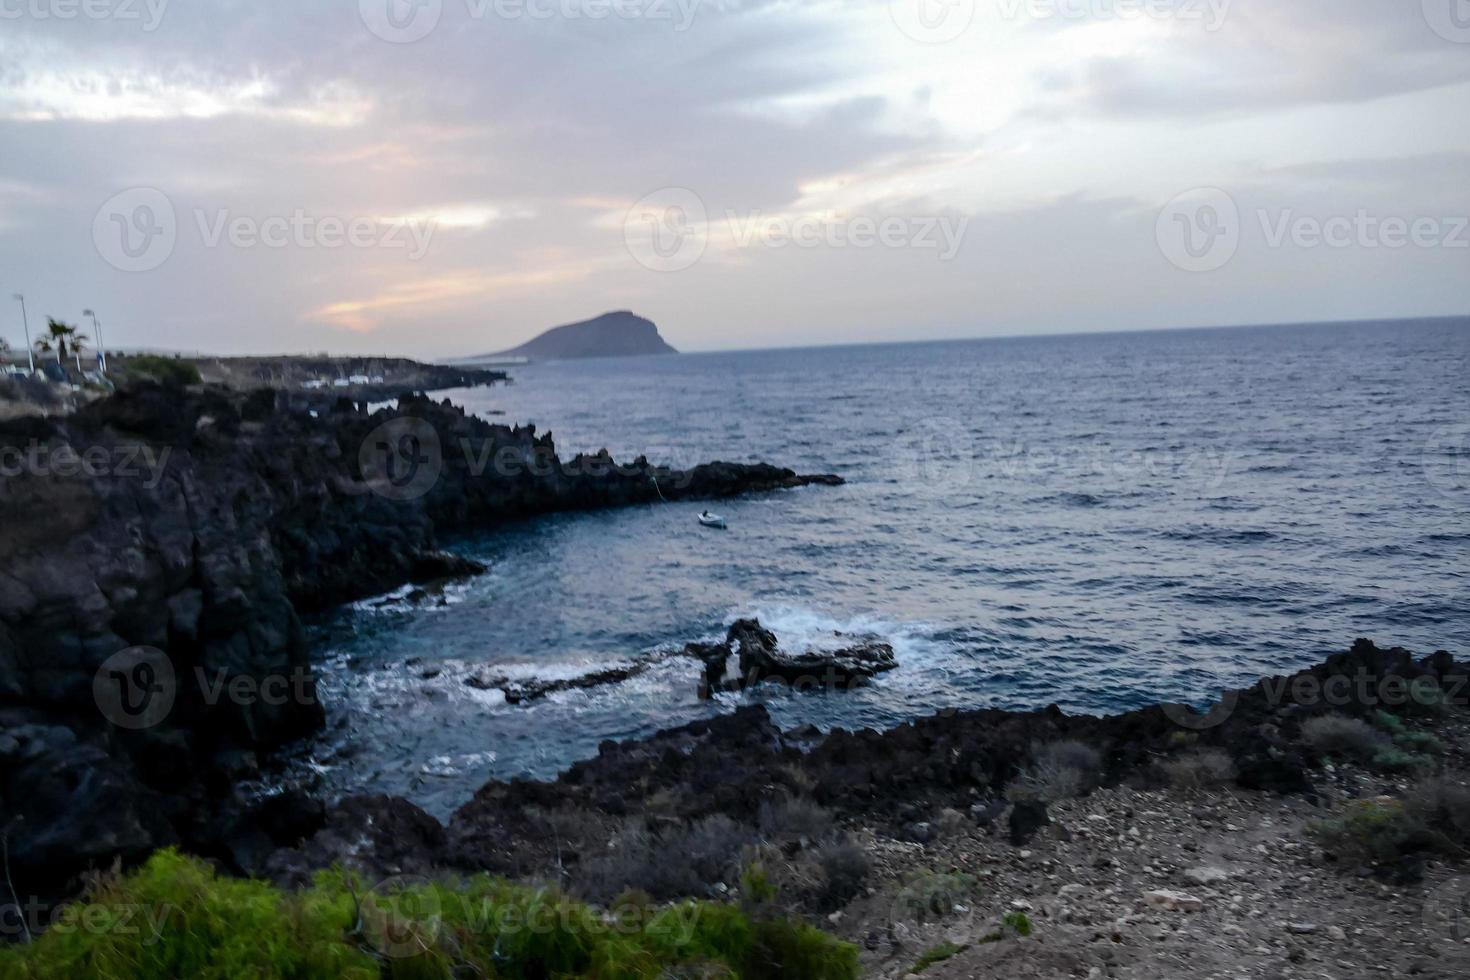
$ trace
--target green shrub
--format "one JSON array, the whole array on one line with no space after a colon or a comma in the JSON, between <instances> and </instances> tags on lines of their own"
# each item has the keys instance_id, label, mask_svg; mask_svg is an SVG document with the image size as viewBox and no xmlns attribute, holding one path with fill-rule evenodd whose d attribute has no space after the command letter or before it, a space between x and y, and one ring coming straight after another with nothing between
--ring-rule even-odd
<instances>
[{"instance_id":1,"label":"green shrub","mask_svg":"<svg viewBox=\"0 0 1470 980\"><path fill-rule=\"evenodd\" d=\"M1372 767L1390 773L1408 773L1430 771L1434 766L1433 761L1426 756L1410 753L1396 747L1388 747L1377 752L1372 759Z\"/></svg>"},{"instance_id":2,"label":"green shrub","mask_svg":"<svg viewBox=\"0 0 1470 980\"><path fill-rule=\"evenodd\" d=\"M1006 914L1003 918L1003 925L1022 937L1029 937L1033 931L1033 926L1028 916L1023 911L1014 911Z\"/></svg>"},{"instance_id":3,"label":"green shrub","mask_svg":"<svg viewBox=\"0 0 1470 980\"><path fill-rule=\"evenodd\" d=\"M1400 716L1380 709L1374 712L1374 724L1388 734L1392 739L1395 745L1409 753L1442 754L1445 746L1432 734L1410 728ZM1395 764L1407 765L1410 769L1414 768L1413 759L1406 760L1391 756L1380 767L1395 771Z\"/></svg>"},{"instance_id":4,"label":"green shrub","mask_svg":"<svg viewBox=\"0 0 1470 980\"><path fill-rule=\"evenodd\" d=\"M1310 831L1330 854L1350 862L1392 867L1406 857L1426 853L1461 859L1470 854L1470 790L1442 779L1420 782L1401 800L1383 797L1377 799L1355 801L1347 805L1338 817L1311 825Z\"/></svg>"},{"instance_id":5,"label":"green shrub","mask_svg":"<svg viewBox=\"0 0 1470 980\"><path fill-rule=\"evenodd\" d=\"M1407 731L1395 738L1395 742L1406 750L1419 752L1427 754L1442 754L1445 750L1444 744L1431 733L1419 731Z\"/></svg>"},{"instance_id":6,"label":"green shrub","mask_svg":"<svg viewBox=\"0 0 1470 980\"><path fill-rule=\"evenodd\" d=\"M910 973L918 974L924 972L928 967L951 958L966 950L968 946L948 942L944 942L929 949L922 954L909 970Z\"/></svg>"},{"instance_id":7,"label":"green shrub","mask_svg":"<svg viewBox=\"0 0 1470 980\"><path fill-rule=\"evenodd\" d=\"M140 355L126 359L123 366L129 374L150 377L162 384L178 387L201 383L201 376L199 370L193 363L175 358L170 358L153 355Z\"/></svg>"},{"instance_id":8,"label":"green shrub","mask_svg":"<svg viewBox=\"0 0 1470 980\"><path fill-rule=\"evenodd\" d=\"M687 902L656 912L637 902L603 915L550 888L531 888L481 876L450 884L412 880L402 887L366 889L342 873L323 873L309 890L284 893L263 882L219 877L201 862L166 850L129 875L104 879L31 944L0 949L0 975L9 980L84 980L91 977L169 980L183 976L207 980L347 978L351 980L447 980L461 975L523 980L580 977L639 980L678 976L748 980L850 980L857 976L857 949L802 923L777 918L759 919L726 904Z\"/></svg>"},{"instance_id":9,"label":"green shrub","mask_svg":"<svg viewBox=\"0 0 1470 980\"><path fill-rule=\"evenodd\" d=\"M1374 724L1388 733L1392 736L1396 736L1406 731L1405 724L1401 718L1394 714L1381 709L1376 709L1373 716Z\"/></svg>"},{"instance_id":10,"label":"green shrub","mask_svg":"<svg viewBox=\"0 0 1470 980\"><path fill-rule=\"evenodd\" d=\"M1339 857L1363 863L1391 862L1413 849L1420 834L1414 820L1401 801L1390 799L1354 801L1347 806L1339 817L1314 824L1310 830L1328 851Z\"/></svg>"}]
</instances>

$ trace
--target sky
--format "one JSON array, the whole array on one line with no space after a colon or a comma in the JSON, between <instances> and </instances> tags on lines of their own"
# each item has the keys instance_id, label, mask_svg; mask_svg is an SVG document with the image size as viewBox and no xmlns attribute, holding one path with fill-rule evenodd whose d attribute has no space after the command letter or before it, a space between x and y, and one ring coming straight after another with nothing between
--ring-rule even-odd
<instances>
[{"instance_id":1,"label":"sky","mask_svg":"<svg viewBox=\"0 0 1470 980\"><path fill-rule=\"evenodd\" d=\"M451 357L508 348L551 326L622 308L651 317L674 346L691 350L1470 313L1470 0L0 0L0 336L21 347L20 292L34 328L49 315L72 321L94 308L108 345L244 353L318 351Z\"/></svg>"}]
</instances>

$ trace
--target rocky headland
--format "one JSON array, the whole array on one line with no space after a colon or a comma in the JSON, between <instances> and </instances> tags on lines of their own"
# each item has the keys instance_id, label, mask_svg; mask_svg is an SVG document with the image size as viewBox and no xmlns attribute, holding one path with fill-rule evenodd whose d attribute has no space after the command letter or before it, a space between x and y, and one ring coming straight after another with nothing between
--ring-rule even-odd
<instances>
[{"instance_id":1,"label":"rocky headland","mask_svg":"<svg viewBox=\"0 0 1470 980\"><path fill-rule=\"evenodd\" d=\"M680 472L658 468L643 458L621 465L605 454L560 459L549 433L491 424L420 395L371 414L353 400L304 405L295 394L266 389L243 393L210 386L186 389L141 383L61 418L20 418L0 426L0 818L15 888L35 895L65 895L85 870L138 860L158 848L178 843L242 871L254 855L301 838L321 806L305 801L246 802L235 790L274 748L315 731L322 719L300 615L416 582L476 574L482 567L438 550L437 535L555 511L726 496L841 480L762 465L715 463Z\"/></svg>"}]
</instances>

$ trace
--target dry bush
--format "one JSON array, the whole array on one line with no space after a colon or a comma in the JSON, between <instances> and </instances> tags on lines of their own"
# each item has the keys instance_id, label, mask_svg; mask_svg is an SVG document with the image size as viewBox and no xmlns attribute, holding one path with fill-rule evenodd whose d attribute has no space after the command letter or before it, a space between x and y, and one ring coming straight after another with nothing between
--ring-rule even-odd
<instances>
[{"instance_id":1,"label":"dry bush","mask_svg":"<svg viewBox=\"0 0 1470 980\"><path fill-rule=\"evenodd\" d=\"M1013 800L1031 799L1051 803L1085 794L1096 787L1100 778L1103 764L1101 753L1093 747L1074 740L1064 740L1033 747L1031 764L1022 773L1011 794Z\"/></svg>"},{"instance_id":2,"label":"dry bush","mask_svg":"<svg viewBox=\"0 0 1470 980\"><path fill-rule=\"evenodd\" d=\"M1451 782L1445 778L1424 780L1416 785L1407 796L1406 807L1442 839L1440 849L1448 853L1465 854L1470 851L1470 788Z\"/></svg>"},{"instance_id":3,"label":"dry bush","mask_svg":"<svg viewBox=\"0 0 1470 980\"><path fill-rule=\"evenodd\" d=\"M768 902L785 914L808 912L826 913L840 909L862 892L872 864L863 849L845 837L817 848L787 853L787 849L768 843L749 848L745 852L743 882L752 869L759 869L762 881L772 890Z\"/></svg>"},{"instance_id":4,"label":"dry bush","mask_svg":"<svg viewBox=\"0 0 1470 980\"><path fill-rule=\"evenodd\" d=\"M871 862L865 851L850 839L845 839L822 846L817 850L815 857L824 874L825 886L818 900L818 910L825 911L840 909L861 894L871 869Z\"/></svg>"},{"instance_id":5,"label":"dry bush","mask_svg":"<svg viewBox=\"0 0 1470 980\"><path fill-rule=\"evenodd\" d=\"M1230 782L1236 777L1236 771L1233 760L1227 753L1220 749L1208 748L1187 752L1165 761L1160 764L1171 785L1182 788L1200 788L1214 786Z\"/></svg>"},{"instance_id":6,"label":"dry bush","mask_svg":"<svg viewBox=\"0 0 1470 980\"><path fill-rule=\"evenodd\" d=\"M1304 742L1320 755L1362 762L1369 762L1382 751L1392 747L1392 740L1360 719L1334 714L1311 718L1302 724L1302 737Z\"/></svg>"},{"instance_id":7,"label":"dry bush","mask_svg":"<svg viewBox=\"0 0 1470 980\"><path fill-rule=\"evenodd\" d=\"M783 839L803 839L815 841L829 837L835 832L836 827L832 813L809 799L801 797L762 802L757 819L761 833L770 838Z\"/></svg>"},{"instance_id":8,"label":"dry bush","mask_svg":"<svg viewBox=\"0 0 1470 980\"><path fill-rule=\"evenodd\" d=\"M574 875L573 891L589 900L605 904L627 890L642 891L659 900L706 896L712 886L733 877L743 849L754 839L751 830L720 814L686 825L655 832L641 819L628 820L613 838L605 853L583 859Z\"/></svg>"}]
</instances>

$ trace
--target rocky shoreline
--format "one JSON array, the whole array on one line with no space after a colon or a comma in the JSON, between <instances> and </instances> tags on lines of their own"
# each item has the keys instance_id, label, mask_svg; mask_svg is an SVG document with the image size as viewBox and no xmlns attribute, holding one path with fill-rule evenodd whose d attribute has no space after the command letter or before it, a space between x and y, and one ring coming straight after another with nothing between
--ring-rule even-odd
<instances>
[{"instance_id":1,"label":"rocky shoreline","mask_svg":"<svg viewBox=\"0 0 1470 980\"><path fill-rule=\"evenodd\" d=\"M487 870L516 879L554 883L587 900L607 903L628 889L655 899L747 897L752 867L769 878L787 909L861 946L867 976L1178 978L1360 977L1363 956L1374 955L1390 975L1461 976L1461 950L1433 916L1456 914L1470 887L1462 862L1470 856L1470 720L1466 666L1443 652L1422 658L1362 641L1309 670L1227 693L1207 712L1163 704L1113 717L1069 716L1060 711L945 711L884 732L781 731L759 705L624 744L611 742L552 782L491 782L443 824L400 797L351 797L323 810L318 833L266 857L257 872L283 884L300 885L318 868L343 864L376 881L402 875L440 877ZM759 638L758 623L732 627L732 644ZM1373 810L1366 830L1352 822L1365 806Z\"/></svg>"},{"instance_id":2,"label":"rocky shoreline","mask_svg":"<svg viewBox=\"0 0 1470 980\"><path fill-rule=\"evenodd\" d=\"M549 434L490 424L420 396L372 414L346 399L309 409L279 393L139 387L60 419L0 425L0 446L31 454L0 476L7 520L0 529L0 811L13 891L43 904L72 895L84 874L177 844L228 871L297 886L335 865L374 881L412 874L436 878L482 872L554 884L599 905L631 892L655 902L761 896L858 944L871 975L1201 977L1355 976L1322 943L1394 942L1360 907L1363 896L1413 893L1427 917L1432 893L1467 883L1456 863L1470 855L1468 669L1445 651L1421 658L1363 640L1313 668L1227 693L1206 713L1168 704L1102 718L1045 711L947 710L887 731L782 731L757 704L634 742L610 743L551 782L490 782L443 823L405 799L373 795L326 802L292 789L247 793L278 746L314 732L322 717L299 615L403 586L477 574L482 567L438 550L437 534L554 511L724 496L841 481L760 465L714 463L679 472L598 455L559 459ZM836 637L825 649L789 649L758 621L736 621L720 644L691 644L678 654L701 664L702 695L771 683L842 690L897 666L880 637ZM465 680L521 701L624 681L656 660L529 686L488 674ZM1401 967L1434 976L1445 956L1414 957L1439 934L1404 923ZM1272 879L1269 900L1230 893L1229 881L1268 878L1282 862L1296 862L1300 887ZM1221 929L1208 956L1192 923L1209 919ZM1360 925L1323 922L1335 901ZM1261 924L1266 903L1285 923Z\"/></svg>"},{"instance_id":3,"label":"rocky shoreline","mask_svg":"<svg viewBox=\"0 0 1470 980\"><path fill-rule=\"evenodd\" d=\"M438 551L437 535L552 512L706 498L842 481L758 464L714 463L674 472L640 459L620 465L604 454L561 460L549 433L486 423L447 403L416 395L373 414L349 399L308 406L293 394L264 389L243 393L210 386L182 389L140 383L60 419L25 418L0 425L0 801L0 832L5 836L15 888L40 896L65 896L88 869L138 861L160 847L177 844L247 871L244 855L300 839L321 807L305 801L253 803L236 792L273 749L318 729L323 718L299 615L418 582L476 574L482 566Z\"/></svg>"},{"instance_id":4,"label":"rocky shoreline","mask_svg":"<svg viewBox=\"0 0 1470 980\"><path fill-rule=\"evenodd\" d=\"M1230 692L1206 714L1181 705L1159 705L1111 717L1073 716L1059 711L947 710L887 731L781 731L759 704L632 742L604 742L595 758L577 763L553 783L519 780L488 783L442 827L424 813L436 844L416 855L419 870L436 866L485 869L521 876L544 871L558 851L557 812L619 817L646 812L686 824L718 815L750 822L771 799L802 797L843 817L858 818L894 837L924 845L945 811L960 812L980 826L996 825L1019 847L1049 824L1045 804L1015 793L1043 746L1074 743L1097 755L1087 788L1128 784L1156 788L1167 784L1170 762L1217 755L1230 770L1230 784L1242 790L1319 800L1318 761L1303 734L1312 718L1370 716L1383 703L1375 693L1382 688L1419 692L1396 702L1399 711L1458 717L1465 708L1467 667L1444 652L1422 658L1360 640L1350 650L1291 677L1264 679L1252 688ZM373 860L370 847L347 855L314 851L309 840L298 857L305 868L340 860ZM417 810L405 801L365 796L342 804L349 809ZM1345 700L1323 696L1341 680L1357 683L1371 678L1370 695L1345 683ZM732 634L744 634L750 626L738 623Z\"/></svg>"}]
</instances>

